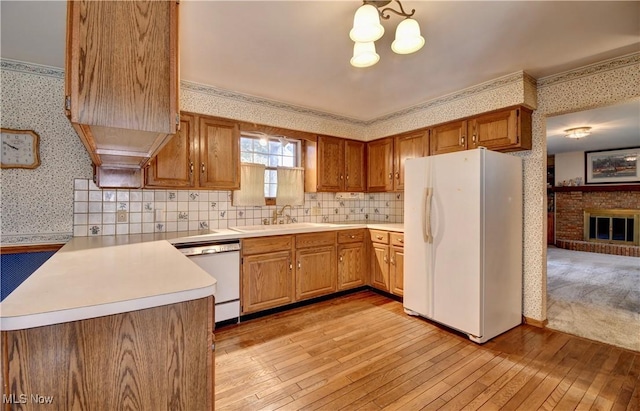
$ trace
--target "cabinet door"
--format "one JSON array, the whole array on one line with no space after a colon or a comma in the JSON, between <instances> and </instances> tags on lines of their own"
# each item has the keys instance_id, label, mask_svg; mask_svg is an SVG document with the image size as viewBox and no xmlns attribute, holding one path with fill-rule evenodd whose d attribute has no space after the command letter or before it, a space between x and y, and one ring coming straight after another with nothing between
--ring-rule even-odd
<instances>
[{"instance_id":1,"label":"cabinet door","mask_svg":"<svg viewBox=\"0 0 640 411\"><path fill-rule=\"evenodd\" d=\"M399 296L403 296L403 283L404 279L403 275L404 259L404 249L399 247L391 247L390 270L390 292L394 294Z\"/></svg>"},{"instance_id":2,"label":"cabinet door","mask_svg":"<svg viewBox=\"0 0 640 411\"><path fill-rule=\"evenodd\" d=\"M72 122L81 124L168 134L176 133L178 109L178 11L176 2L138 1L73 1L68 3L67 65L68 77L67 94L70 98L69 114Z\"/></svg>"},{"instance_id":3,"label":"cabinet door","mask_svg":"<svg viewBox=\"0 0 640 411\"><path fill-rule=\"evenodd\" d=\"M371 283L373 287L386 291L389 291L389 246L375 243L372 243L372 250L370 262L371 279Z\"/></svg>"},{"instance_id":4,"label":"cabinet door","mask_svg":"<svg viewBox=\"0 0 640 411\"><path fill-rule=\"evenodd\" d=\"M367 177L368 191L373 192L381 192L393 190L393 138L386 138L379 140L369 142L367 146Z\"/></svg>"},{"instance_id":5,"label":"cabinet door","mask_svg":"<svg viewBox=\"0 0 640 411\"><path fill-rule=\"evenodd\" d=\"M467 120L463 121L458 121L449 123L434 127L430 131L430 155L435 155L459 151L467 149Z\"/></svg>"},{"instance_id":6,"label":"cabinet door","mask_svg":"<svg viewBox=\"0 0 640 411\"><path fill-rule=\"evenodd\" d=\"M336 247L334 245L305 249L301 249L296 251L297 268L296 273L296 300L301 300L319 296L335 292L337 280L336 267Z\"/></svg>"},{"instance_id":7,"label":"cabinet door","mask_svg":"<svg viewBox=\"0 0 640 411\"><path fill-rule=\"evenodd\" d=\"M318 164L317 187L318 191L322 191L335 192L344 191L345 178L344 165L344 140L339 138L324 136L318 136L318 147L317 158Z\"/></svg>"},{"instance_id":8,"label":"cabinet door","mask_svg":"<svg viewBox=\"0 0 640 411\"><path fill-rule=\"evenodd\" d=\"M351 140L345 140L345 191L350 192L362 192L366 190L366 183L365 152L366 144L363 142Z\"/></svg>"},{"instance_id":9,"label":"cabinet door","mask_svg":"<svg viewBox=\"0 0 640 411\"><path fill-rule=\"evenodd\" d=\"M421 131L405 134L395 137L394 146L394 188L396 191L404 189L404 164L406 159L422 157L426 156L428 151L428 131L423 130Z\"/></svg>"},{"instance_id":10,"label":"cabinet door","mask_svg":"<svg viewBox=\"0 0 640 411\"><path fill-rule=\"evenodd\" d=\"M194 187L195 183L194 178L194 170L197 156L196 143L196 137L195 116L183 114L180 121L180 130L162 149L150 162L145 175L146 179L145 186L150 187L158 187L183 188Z\"/></svg>"},{"instance_id":11,"label":"cabinet door","mask_svg":"<svg viewBox=\"0 0 640 411\"><path fill-rule=\"evenodd\" d=\"M357 243L343 244L338 247L338 291L365 285L366 265L366 250L364 241Z\"/></svg>"},{"instance_id":12,"label":"cabinet door","mask_svg":"<svg viewBox=\"0 0 640 411\"><path fill-rule=\"evenodd\" d=\"M240 163L239 150L240 136L239 125L234 122L215 119L207 117L200 117L199 126L199 153L200 157L199 174L199 185L206 188L227 190L240 188Z\"/></svg>"},{"instance_id":13,"label":"cabinet door","mask_svg":"<svg viewBox=\"0 0 640 411\"><path fill-rule=\"evenodd\" d=\"M472 119L469 122L470 137L469 148L474 148L481 146L491 149L496 149L505 148L518 143L518 129L517 124L518 120L517 109L504 111L486 114Z\"/></svg>"},{"instance_id":14,"label":"cabinet door","mask_svg":"<svg viewBox=\"0 0 640 411\"><path fill-rule=\"evenodd\" d=\"M249 313L275 307L293 302L294 298L292 255L292 251L277 252L244 256L242 266L242 313Z\"/></svg>"}]
</instances>

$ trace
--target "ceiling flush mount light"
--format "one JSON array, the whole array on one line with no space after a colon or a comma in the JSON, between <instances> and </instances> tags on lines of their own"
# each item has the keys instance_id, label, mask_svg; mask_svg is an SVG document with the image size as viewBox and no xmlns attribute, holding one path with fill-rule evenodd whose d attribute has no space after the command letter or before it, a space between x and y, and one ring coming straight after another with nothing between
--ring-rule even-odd
<instances>
[{"instance_id":1,"label":"ceiling flush mount light","mask_svg":"<svg viewBox=\"0 0 640 411\"><path fill-rule=\"evenodd\" d=\"M396 27L396 37L392 44L392 50L398 54L408 54L418 51L425 43L425 39L421 36L418 22L410 18L415 12L414 8L407 14L399 0L394 0L398 5L400 12L387 6L392 0L378 1L365 0L363 5L356 11L354 18L354 24L349 34L351 39L355 42L354 49L354 54L351 60L351 64L356 67L368 67L377 63L380 57L375 51L375 41L379 40L384 34L384 28L380 23L380 18L387 20L390 16L389 11L406 18Z\"/></svg>"},{"instance_id":2,"label":"ceiling flush mount light","mask_svg":"<svg viewBox=\"0 0 640 411\"><path fill-rule=\"evenodd\" d=\"M591 127L576 127L578 128L573 128L565 130L565 137L573 139L579 139L587 136L590 135L591 131Z\"/></svg>"}]
</instances>

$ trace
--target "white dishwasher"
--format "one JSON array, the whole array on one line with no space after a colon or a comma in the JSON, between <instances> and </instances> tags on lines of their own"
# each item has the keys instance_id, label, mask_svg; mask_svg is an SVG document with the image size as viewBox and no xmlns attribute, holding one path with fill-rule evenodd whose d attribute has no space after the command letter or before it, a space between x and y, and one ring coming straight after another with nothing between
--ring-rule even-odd
<instances>
[{"instance_id":1,"label":"white dishwasher","mask_svg":"<svg viewBox=\"0 0 640 411\"><path fill-rule=\"evenodd\" d=\"M176 244L174 246L217 280L215 296L215 321L217 325L239 322L240 310L240 242L236 240L228 241Z\"/></svg>"}]
</instances>

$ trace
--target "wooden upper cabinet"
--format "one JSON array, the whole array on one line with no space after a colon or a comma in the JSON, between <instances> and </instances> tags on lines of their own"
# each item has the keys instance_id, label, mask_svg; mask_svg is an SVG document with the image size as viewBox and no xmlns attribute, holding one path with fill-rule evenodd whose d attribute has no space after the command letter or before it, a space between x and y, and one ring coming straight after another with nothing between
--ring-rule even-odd
<instances>
[{"instance_id":1,"label":"wooden upper cabinet","mask_svg":"<svg viewBox=\"0 0 640 411\"><path fill-rule=\"evenodd\" d=\"M407 133L394 137L394 190L404 190L404 166L406 159L423 157L428 154L428 130L419 130L419 131Z\"/></svg>"},{"instance_id":2,"label":"wooden upper cabinet","mask_svg":"<svg viewBox=\"0 0 640 411\"><path fill-rule=\"evenodd\" d=\"M436 126L431 128L430 143L430 154L434 155L482 147L497 151L505 152L531 149L532 145L531 116L531 110L525 107L518 106L509 109L499 110L470 118L466 120L452 122Z\"/></svg>"},{"instance_id":3,"label":"wooden upper cabinet","mask_svg":"<svg viewBox=\"0 0 640 411\"><path fill-rule=\"evenodd\" d=\"M382 139L369 142L367 146L367 173L368 191L373 192L393 191L393 138L389 138Z\"/></svg>"},{"instance_id":4,"label":"wooden upper cabinet","mask_svg":"<svg viewBox=\"0 0 640 411\"><path fill-rule=\"evenodd\" d=\"M146 181L145 185L149 187L168 187L172 188L179 187L190 188L194 187L196 183L195 166L198 156L197 150L198 144L196 118L192 115L181 115L180 128L179 133L174 136L150 162L146 174Z\"/></svg>"},{"instance_id":5,"label":"wooden upper cabinet","mask_svg":"<svg viewBox=\"0 0 640 411\"><path fill-rule=\"evenodd\" d=\"M128 187L142 186L141 168L155 155L178 129L178 4L173 1L68 1L65 83L65 110L96 167L105 169L137 169L138 182L132 180Z\"/></svg>"},{"instance_id":6,"label":"wooden upper cabinet","mask_svg":"<svg viewBox=\"0 0 640 411\"><path fill-rule=\"evenodd\" d=\"M200 175L199 182L200 187L229 190L240 188L240 164L239 160L240 140L240 134L239 125L234 122L220 120L207 117L200 117L199 130L200 141L199 146L200 157L199 170Z\"/></svg>"},{"instance_id":7,"label":"wooden upper cabinet","mask_svg":"<svg viewBox=\"0 0 640 411\"><path fill-rule=\"evenodd\" d=\"M433 127L430 131L430 155L434 155L466 150L467 130L467 120L457 121L444 124Z\"/></svg>"},{"instance_id":8,"label":"wooden upper cabinet","mask_svg":"<svg viewBox=\"0 0 640 411\"><path fill-rule=\"evenodd\" d=\"M469 122L469 133L470 137L469 148L475 148L481 146L492 150L511 151L525 149L531 149L531 112L525 108L518 107L510 110L494 112L486 114L473 118Z\"/></svg>"},{"instance_id":9,"label":"wooden upper cabinet","mask_svg":"<svg viewBox=\"0 0 640 411\"><path fill-rule=\"evenodd\" d=\"M407 158L425 157L429 152L428 148L429 130L417 130L411 132L405 133L395 136L373 141L368 143L368 154L367 159L369 191L373 192L392 191L400 191L404 190L404 165Z\"/></svg>"},{"instance_id":10,"label":"wooden upper cabinet","mask_svg":"<svg viewBox=\"0 0 640 411\"><path fill-rule=\"evenodd\" d=\"M366 159L365 161L366 145L364 142L352 140L345 140L345 182L344 189L348 192L362 192L366 190Z\"/></svg>"},{"instance_id":11,"label":"wooden upper cabinet","mask_svg":"<svg viewBox=\"0 0 640 411\"><path fill-rule=\"evenodd\" d=\"M239 150L240 138L239 125L235 122L210 117L187 113L182 113L181 118L181 129L149 164L146 171L145 187L186 188L200 188L225 190L236 189L240 186L240 159Z\"/></svg>"},{"instance_id":12,"label":"wooden upper cabinet","mask_svg":"<svg viewBox=\"0 0 640 411\"><path fill-rule=\"evenodd\" d=\"M305 174L305 192L336 192L347 191L352 192L365 191L366 187L365 178L365 150L366 146L364 142L328 136L319 135L316 142L312 141L306 141Z\"/></svg>"},{"instance_id":13,"label":"wooden upper cabinet","mask_svg":"<svg viewBox=\"0 0 640 411\"><path fill-rule=\"evenodd\" d=\"M317 183L317 190L320 191L338 192L344 190L345 172L345 157L344 139L334 137L322 136L318 136L317 163L318 170Z\"/></svg>"}]
</instances>

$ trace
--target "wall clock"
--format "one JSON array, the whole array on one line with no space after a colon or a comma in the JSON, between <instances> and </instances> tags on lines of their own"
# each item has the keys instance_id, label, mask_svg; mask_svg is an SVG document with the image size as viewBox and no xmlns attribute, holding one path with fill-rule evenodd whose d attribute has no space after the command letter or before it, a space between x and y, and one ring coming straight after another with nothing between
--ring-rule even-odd
<instances>
[{"instance_id":1,"label":"wall clock","mask_svg":"<svg viewBox=\"0 0 640 411\"><path fill-rule=\"evenodd\" d=\"M18 130L1 128L1 137L0 164L1 168L18 168L35 169L40 165L39 148L39 135L31 130Z\"/></svg>"}]
</instances>

